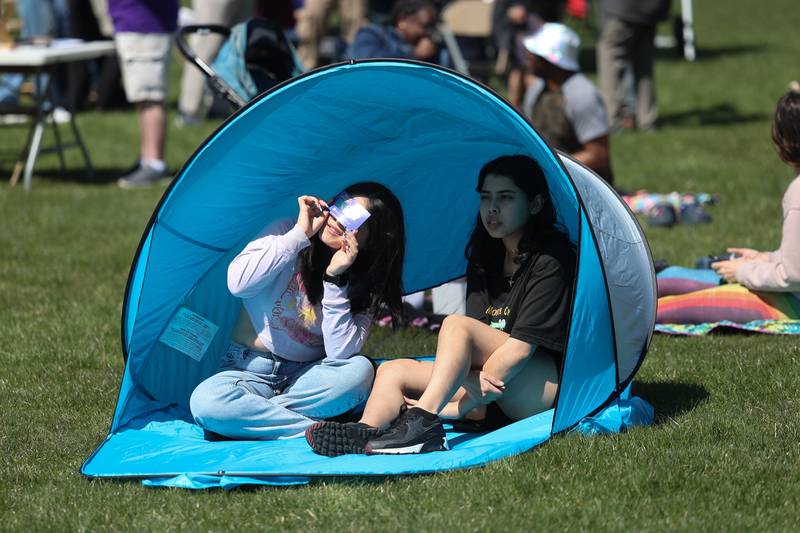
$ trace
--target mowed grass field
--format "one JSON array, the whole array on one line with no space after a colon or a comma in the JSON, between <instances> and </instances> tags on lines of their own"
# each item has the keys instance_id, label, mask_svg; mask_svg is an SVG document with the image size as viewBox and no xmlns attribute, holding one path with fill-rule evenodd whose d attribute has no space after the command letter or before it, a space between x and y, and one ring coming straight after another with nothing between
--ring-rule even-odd
<instances>
[{"instance_id":1,"label":"mowed grass field","mask_svg":"<svg viewBox=\"0 0 800 533\"><path fill-rule=\"evenodd\" d=\"M113 180L137 158L138 128L133 112L83 113L78 119L99 173L94 181L83 180L78 153L68 154L69 173L59 177L57 157L44 155L37 166L32 193L0 183L0 530L269 530L398 531L731 530L791 531L797 528L800 497L800 369L800 349L797 338L721 334L694 339L657 336L638 376L636 392L656 406L656 425L609 437L562 436L529 453L479 469L418 477L325 480L305 487L199 492L147 489L136 482L89 481L80 476L78 467L107 434L123 369L119 338L121 301L130 263L143 230L164 189L120 191ZM797 0L733 1L695 2L699 60L691 64L661 51L656 70L663 129L651 134L623 134L613 137L613 162L620 187L712 192L721 196L711 225L646 230L654 257L690 266L696 257L723 251L728 244L774 250L780 241L781 196L793 173L779 162L770 144L769 127L773 107L791 79L800 78L800 34L796 27ZM377 356L433 352L436 337L419 331L374 332L365 352ZM169 167L178 169L217 124L210 121L197 128L169 130ZM25 128L0 127L2 150L19 151ZM3 176L9 175L14 161L0 161ZM592 56L592 42L587 40L585 58Z\"/></svg>"}]
</instances>

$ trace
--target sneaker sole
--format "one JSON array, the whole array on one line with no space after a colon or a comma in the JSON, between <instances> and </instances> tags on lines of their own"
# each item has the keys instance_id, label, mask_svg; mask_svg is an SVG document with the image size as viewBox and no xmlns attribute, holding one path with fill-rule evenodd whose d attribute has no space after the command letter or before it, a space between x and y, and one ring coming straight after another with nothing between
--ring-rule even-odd
<instances>
[{"instance_id":1,"label":"sneaker sole","mask_svg":"<svg viewBox=\"0 0 800 533\"><path fill-rule=\"evenodd\" d=\"M365 453L369 455L377 455L384 454L388 455L401 454L411 454L426 453L438 451L447 451L449 448L446 438L442 438L441 443L434 441L430 441L409 446L394 448L387 448L375 450L368 444L365 447Z\"/></svg>"},{"instance_id":2,"label":"sneaker sole","mask_svg":"<svg viewBox=\"0 0 800 533\"><path fill-rule=\"evenodd\" d=\"M364 446L353 442L348 434L344 425L326 422L318 422L309 427L305 432L306 441L315 453L329 457L336 457L341 455L354 454L364 454L365 450ZM361 435L365 443L372 434L367 436L367 430L362 430Z\"/></svg>"}]
</instances>

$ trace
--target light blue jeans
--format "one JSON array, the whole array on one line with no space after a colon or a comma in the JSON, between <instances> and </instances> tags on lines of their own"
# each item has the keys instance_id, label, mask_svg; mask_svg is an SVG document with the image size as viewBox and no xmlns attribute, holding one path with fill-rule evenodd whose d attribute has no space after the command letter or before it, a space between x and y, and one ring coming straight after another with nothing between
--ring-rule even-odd
<instances>
[{"instance_id":1,"label":"light blue jeans","mask_svg":"<svg viewBox=\"0 0 800 533\"><path fill-rule=\"evenodd\" d=\"M366 357L358 355L347 359L327 359L305 363L286 360L268 352L260 352L232 342L222 361L219 372L206 379L195 388L190 399L190 410L196 422L205 429L229 438L268 440L298 437L315 421L343 414L363 403L369 395L374 375L372 363Z\"/></svg>"}]
</instances>

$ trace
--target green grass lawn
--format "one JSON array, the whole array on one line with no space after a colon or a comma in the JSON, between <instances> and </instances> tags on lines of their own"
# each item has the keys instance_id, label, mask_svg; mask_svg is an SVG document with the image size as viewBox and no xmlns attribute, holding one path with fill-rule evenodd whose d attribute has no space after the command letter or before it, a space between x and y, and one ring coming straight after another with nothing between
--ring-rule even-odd
<instances>
[{"instance_id":1,"label":"green grass lawn","mask_svg":"<svg viewBox=\"0 0 800 533\"><path fill-rule=\"evenodd\" d=\"M796 530L800 497L800 414L800 349L795 338L721 334L699 339L656 337L638 377L637 392L656 406L656 425L609 437L562 436L533 452L474 470L418 477L328 480L300 488L200 492L146 489L137 482L88 481L80 476L78 467L107 434L122 372L119 331L121 301L130 263L144 227L163 190L121 191L112 181L136 159L138 129L132 112L84 113L78 118L98 171L95 181L85 181L77 169L59 177L56 157L41 157L31 193L0 183L0 530L168 530L187 529L464 530ZM716 192L721 198L711 225L646 230L654 255L682 265L732 244L773 250L779 243L781 216L780 197L793 174L777 160L768 137L773 106L790 80L800 78L796 0L769 0L761 4L740 0L695 2L699 58L691 65L664 52L656 65L663 130L650 134L622 134L613 138L613 163L621 187ZM366 352L376 355L432 352L436 337L413 330L393 334L380 330L371 337ZM198 128L169 131L168 163L178 169L217 124L209 122ZM0 128L3 150L20 150L24 128ZM70 153L68 167L79 169L78 153ZM0 169L7 177L14 162L3 160Z\"/></svg>"}]
</instances>

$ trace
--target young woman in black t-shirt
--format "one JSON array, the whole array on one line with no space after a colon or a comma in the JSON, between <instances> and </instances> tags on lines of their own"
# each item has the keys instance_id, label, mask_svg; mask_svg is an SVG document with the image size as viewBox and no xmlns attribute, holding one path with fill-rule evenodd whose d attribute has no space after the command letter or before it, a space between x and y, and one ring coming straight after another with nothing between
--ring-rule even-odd
<instances>
[{"instance_id":1,"label":"young woman in black t-shirt","mask_svg":"<svg viewBox=\"0 0 800 533\"><path fill-rule=\"evenodd\" d=\"M565 341L575 266L574 249L566 236L557 229L555 213L543 171L533 159L523 155L500 157L486 164L479 174L480 212L466 252L468 260L467 316L451 315L444 320L439 335L435 362L400 359L381 364L362 418L358 423L319 422L306 430L306 437L315 452L330 456L348 453L416 453L448 449L440 418L478 420L501 417L510 420L520 420L552 407L558 384L558 370Z\"/></svg>"}]
</instances>

